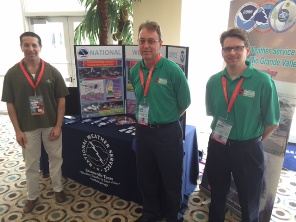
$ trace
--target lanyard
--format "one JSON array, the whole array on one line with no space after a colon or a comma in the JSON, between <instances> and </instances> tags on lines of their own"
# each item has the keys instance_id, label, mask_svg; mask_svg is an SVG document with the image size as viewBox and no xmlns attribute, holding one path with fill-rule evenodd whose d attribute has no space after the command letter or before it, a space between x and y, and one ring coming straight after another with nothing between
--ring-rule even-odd
<instances>
[{"instance_id":1,"label":"lanyard","mask_svg":"<svg viewBox=\"0 0 296 222\"><path fill-rule=\"evenodd\" d=\"M36 89L38 84L39 84L44 73L44 62L45 61L41 60L41 69L37 79L36 84L34 84L30 76L26 70L22 63L22 60L19 64L21 68L22 71L27 79L29 83L32 87L34 90L36 96Z\"/></svg>"},{"instance_id":2,"label":"lanyard","mask_svg":"<svg viewBox=\"0 0 296 222\"><path fill-rule=\"evenodd\" d=\"M223 91L226 102L228 105L227 113L229 113L231 110L233 106L235 100L238 94L238 92L241 86L244 79L244 77L241 78L236 87L231 98L230 103L228 100L227 85L226 81L226 77L224 76L222 76L222 81Z\"/></svg>"},{"instance_id":3,"label":"lanyard","mask_svg":"<svg viewBox=\"0 0 296 222\"><path fill-rule=\"evenodd\" d=\"M145 85L144 80L144 76L143 71L141 66L140 69L140 78L142 86L144 90L144 96L145 98L148 94L150 84L152 75L154 70L154 68L158 61L161 59L162 55L160 53L155 60L153 65L150 70L149 73L146 83Z\"/></svg>"}]
</instances>

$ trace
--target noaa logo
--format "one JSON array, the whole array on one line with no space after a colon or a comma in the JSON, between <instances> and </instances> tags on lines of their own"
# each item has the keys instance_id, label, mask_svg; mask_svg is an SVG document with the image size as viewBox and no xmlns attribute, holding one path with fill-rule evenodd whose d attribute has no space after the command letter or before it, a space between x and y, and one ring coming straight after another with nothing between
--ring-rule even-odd
<instances>
[{"instance_id":1,"label":"noaa logo","mask_svg":"<svg viewBox=\"0 0 296 222\"><path fill-rule=\"evenodd\" d=\"M104 138L99 135L95 134L90 134L88 135L87 135L82 144L82 153L85 160L89 166L96 170L100 172L107 172L112 168L114 159L114 155L113 150L110 149L110 146L108 142Z\"/></svg>"},{"instance_id":2,"label":"noaa logo","mask_svg":"<svg viewBox=\"0 0 296 222\"><path fill-rule=\"evenodd\" d=\"M258 5L254 3L250 2L245 4L240 8L236 14L234 23L236 27L241 28L247 31L247 32L251 32L256 26L255 17L256 14L258 9Z\"/></svg>"},{"instance_id":3,"label":"noaa logo","mask_svg":"<svg viewBox=\"0 0 296 222\"><path fill-rule=\"evenodd\" d=\"M182 49L180 56L180 59L181 63L184 63L185 59L185 53Z\"/></svg>"},{"instance_id":4,"label":"noaa logo","mask_svg":"<svg viewBox=\"0 0 296 222\"><path fill-rule=\"evenodd\" d=\"M89 52L87 48L81 48L80 50L79 48L78 55L80 58L84 58L88 57Z\"/></svg>"},{"instance_id":5,"label":"noaa logo","mask_svg":"<svg viewBox=\"0 0 296 222\"><path fill-rule=\"evenodd\" d=\"M285 0L287 1L282 1L277 3L272 10L269 18L269 22L271 27L273 31L278 32L284 32L290 29L295 24L296 20L296 6L295 2Z\"/></svg>"}]
</instances>

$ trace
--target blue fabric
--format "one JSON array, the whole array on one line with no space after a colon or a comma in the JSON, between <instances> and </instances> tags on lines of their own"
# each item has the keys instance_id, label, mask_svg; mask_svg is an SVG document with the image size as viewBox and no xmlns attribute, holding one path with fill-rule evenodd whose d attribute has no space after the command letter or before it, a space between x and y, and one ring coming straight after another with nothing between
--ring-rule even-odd
<instances>
[{"instance_id":1,"label":"blue fabric","mask_svg":"<svg viewBox=\"0 0 296 222\"><path fill-rule=\"evenodd\" d=\"M285 169L296 171L296 144L292 143L288 143L286 150L285 158L284 159L283 168L287 168Z\"/></svg>"},{"instance_id":2,"label":"blue fabric","mask_svg":"<svg viewBox=\"0 0 296 222\"><path fill-rule=\"evenodd\" d=\"M68 177L84 185L91 187L107 194L115 195L123 199L141 204L142 203L142 199L137 187L136 176L136 166L134 136L130 134L120 132L119 130L130 126L128 125L117 126L112 124L102 128L87 123L83 125L80 121L73 124L63 126L63 160L64 160L62 168L63 176ZM89 159L89 157L83 156L83 149L84 143L89 135L98 135L108 142L109 147L113 154L112 158L114 158L112 167L108 172L98 171L102 169L98 167L97 173L103 174L114 179L114 181L120 184L110 184L107 186L100 184L81 172L87 169L94 172L97 170L91 168L85 159ZM185 160L186 164L183 164L186 166L184 170L182 192L183 196L182 201L182 208L186 210L189 195L193 192L196 187L199 169L198 168L198 152L196 132L196 128L192 126L186 126L186 138L184 142ZM42 153L41 158L41 168L46 176L48 172L48 165L46 153Z\"/></svg>"}]
</instances>

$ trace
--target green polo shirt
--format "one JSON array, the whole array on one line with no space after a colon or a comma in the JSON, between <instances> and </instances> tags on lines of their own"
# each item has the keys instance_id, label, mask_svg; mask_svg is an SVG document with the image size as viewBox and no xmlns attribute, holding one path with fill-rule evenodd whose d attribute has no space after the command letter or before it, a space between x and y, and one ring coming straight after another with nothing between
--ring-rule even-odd
<instances>
[{"instance_id":1,"label":"green polo shirt","mask_svg":"<svg viewBox=\"0 0 296 222\"><path fill-rule=\"evenodd\" d=\"M213 116L213 120L211 124L211 129L214 130L219 117L226 118L227 114L227 108L228 106L224 97L222 86L222 76L226 76L227 84L228 100L230 101L232 95L241 77L245 77L232 109L228 115L228 119L233 125L232 129L229 136L230 139L239 140L246 140L258 137L262 135L264 130L264 126L271 126L277 124L280 119L280 110L278 96L274 82L268 74L254 68L253 67L250 62L246 61L248 67L241 76L234 80L231 79L226 70L226 68L222 71L210 77L207 83L206 90L206 111L208 116Z\"/></svg>"},{"instance_id":2,"label":"green polo shirt","mask_svg":"<svg viewBox=\"0 0 296 222\"><path fill-rule=\"evenodd\" d=\"M30 107L29 98L30 96L34 96L34 90L26 78L20 67L19 63L15 64L12 68L9 69L5 76L3 85L2 102L13 103L16 109L19 124L22 131L31 131L39 128L43 128L52 127L56 125L57 117L57 99L63 97L67 96L69 92L66 86L63 78L59 71L48 63L45 62L44 71L43 77L37 87L36 91L36 95L43 97L45 115L32 116ZM40 71L40 67L37 71L34 83L37 79Z\"/></svg>"},{"instance_id":3,"label":"green polo shirt","mask_svg":"<svg viewBox=\"0 0 296 222\"><path fill-rule=\"evenodd\" d=\"M172 61L166 58L162 57L155 66L150 85L146 101L149 105L149 111L148 122L161 124L168 123L176 121L180 118L180 111L187 109L191 102L190 97L190 93L188 83L184 73L178 65ZM130 78L135 94L137 102L136 117L137 119L138 115L139 104L144 102L144 90L140 78L140 67L142 67L144 78L146 83L149 72L149 69L146 68L143 59L131 68L130 73Z\"/></svg>"}]
</instances>

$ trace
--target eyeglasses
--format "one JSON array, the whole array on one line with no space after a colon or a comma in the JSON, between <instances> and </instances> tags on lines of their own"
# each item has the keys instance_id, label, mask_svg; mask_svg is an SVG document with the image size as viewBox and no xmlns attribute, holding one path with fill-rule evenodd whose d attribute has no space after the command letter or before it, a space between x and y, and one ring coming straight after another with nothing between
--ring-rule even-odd
<instances>
[{"instance_id":1,"label":"eyeglasses","mask_svg":"<svg viewBox=\"0 0 296 222\"><path fill-rule=\"evenodd\" d=\"M246 47L244 46L236 46L232 47L226 47L222 48L223 52L228 53L230 53L233 49L235 52L244 51L242 50Z\"/></svg>"},{"instance_id":2,"label":"eyeglasses","mask_svg":"<svg viewBox=\"0 0 296 222\"><path fill-rule=\"evenodd\" d=\"M148 40L144 39L139 39L138 42L140 45L144 45L147 41L148 45L153 45L157 42L161 40L147 39Z\"/></svg>"}]
</instances>

